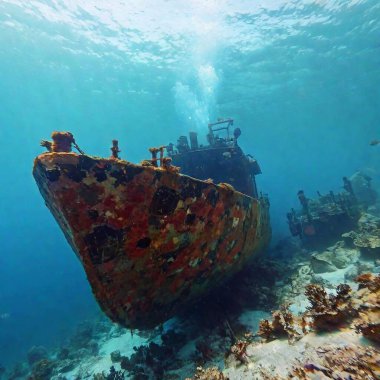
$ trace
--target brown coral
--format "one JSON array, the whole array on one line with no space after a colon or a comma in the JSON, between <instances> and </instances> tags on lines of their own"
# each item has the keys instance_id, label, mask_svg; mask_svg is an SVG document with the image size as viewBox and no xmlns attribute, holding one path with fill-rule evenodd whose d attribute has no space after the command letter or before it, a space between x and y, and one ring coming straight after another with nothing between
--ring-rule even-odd
<instances>
[{"instance_id":1,"label":"brown coral","mask_svg":"<svg viewBox=\"0 0 380 380\"><path fill-rule=\"evenodd\" d=\"M366 338L377 343L380 343L380 281L380 275L374 275L366 273L357 277L356 280L359 284L359 289L357 293L359 317L354 322L357 332L361 333Z\"/></svg>"},{"instance_id":2,"label":"brown coral","mask_svg":"<svg viewBox=\"0 0 380 380\"><path fill-rule=\"evenodd\" d=\"M356 326L356 330L361 333L362 333L362 335L368 339L380 344L380 322L374 323L366 323L359 325Z\"/></svg>"},{"instance_id":3,"label":"brown coral","mask_svg":"<svg viewBox=\"0 0 380 380\"><path fill-rule=\"evenodd\" d=\"M352 304L350 295L351 289L348 285L343 284L338 286L336 291L336 295L330 295L328 296L325 290L321 285L309 284L306 288L305 294L307 297L311 305L308 309L307 316L311 317L313 321L313 327L317 330L330 330L349 321L353 317L357 315L357 313Z\"/></svg>"},{"instance_id":4,"label":"brown coral","mask_svg":"<svg viewBox=\"0 0 380 380\"><path fill-rule=\"evenodd\" d=\"M241 364L247 364L248 362L247 348L249 345L249 341L239 340L230 348L231 352L235 357Z\"/></svg>"},{"instance_id":5,"label":"brown coral","mask_svg":"<svg viewBox=\"0 0 380 380\"><path fill-rule=\"evenodd\" d=\"M369 273L365 273L360 275L354 280L359 284L359 290L365 288L366 288L373 292L380 290L380 275L375 276Z\"/></svg>"},{"instance_id":6,"label":"brown coral","mask_svg":"<svg viewBox=\"0 0 380 380\"><path fill-rule=\"evenodd\" d=\"M201 367L198 367L195 374L193 379L188 378L184 380L228 380L228 378L224 376L222 372L219 371L217 367L212 367L205 369Z\"/></svg>"},{"instance_id":7,"label":"brown coral","mask_svg":"<svg viewBox=\"0 0 380 380\"><path fill-rule=\"evenodd\" d=\"M300 320L291 313L289 309L289 305L286 304L281 306L280 310L272 312L272 322L265 320L260 320L258 335L265 339L267 341L274 339L283 337L287 337L290 343L292 343L302 337L301 330L304 330L305 326L303 326L302 321L304 320ZM300 325L300 328L297 326Z\"/></svg>"},{"instance_id":8,"label":"brown coral","mask_svg":"<svg viewBox=\"0 0 380 380\"><path fill-rule=\"evenodd\" d=\"M380 352L374 348L357 346L340 347L335 346L327 347L320 347L323 354L319 360L307 362L300 366L295 367L289 377L290 378L294 377L307 380L316 378L327 379L352 379L359 380L378 379L380 375Z\"/></svg>"},{"instance_id":9,"label":"brown coral","mask_svg":"<svg viewBox=\"0 0 380 380\"><path fill-rule=\"evenodd\" d=\"M259 323L259 329L257 335L261 337L267 341L269 341L272 339L274 339L273 334L273 329L271 324L268 319L267 321L265 318L265 320L261 320Z\"/></svg>"},{"instance_id":10,"label":"brown coral","mask_svg":"<svg viewBox=\"0 0 380 380\"><path fill-rule=\"evenodd\" d=\"M71 152L71 146L75 141L72 133L68 132L60 132L54 131L51 136L53 141L51 145L51 151L54 152Z\"/></svg>"},{"instance_id":11,"label":"brown coral","mask_svg":"<svg viewBox=\"0 0 380 380\"><path fill-rule=\"evenodd\" d=\"M169 157L166 157L162 158L161 162L164 169L173 173L179 173L180 171L180 167L179 167L172 165L172 159Z\"/></svg>"}]
</instances>

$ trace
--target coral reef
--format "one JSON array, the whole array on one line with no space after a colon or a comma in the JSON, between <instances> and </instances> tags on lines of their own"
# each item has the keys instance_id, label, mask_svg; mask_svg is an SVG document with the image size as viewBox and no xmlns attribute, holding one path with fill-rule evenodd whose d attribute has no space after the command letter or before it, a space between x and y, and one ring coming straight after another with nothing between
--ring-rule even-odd
<instances>
[{"instance_id":1,"label":"coral reef","mask_svg":"<svg viewBox=\"0 0 380 380\"><path fill-rule=\"evenodd\" d=\"M372 323L365 323L357 325L357 331L361 333L364 337L377 343L380 344L380 322L374 322Z\"/></svg>"},{"instance_id":2,"label":"coral reef","mask_svg":"<svg viewBox=\"0 0 380 380\"><path fill-rule=\"evenodd\" d=\"M348 284L342 284L337 287L336 291L336 295L328 295L323 287L319 285L310 284L306 288L305 294L311 304L306 315L312 319L312 326L317 330L329 330L333 329L337 326L346 323L349 319L354 317L357 313L352 304L350 295L351 289Z\"/></svg>"},{"instance_id":3,"label":"coral reef","mask_svg":"<svg viewBox=\"0 0 380 380\"><path fill-rule=\"evenodd\" d=\"M357 262L360 256L360 251L356 248L351 248L345 247L344 241L339 241L334 245L328 248L322 252L316 252L312 253L311 258L311 266L314 272L314 273L318 273L333 272L339 269L345 268L351 264Z\"/></svg>"},{"instance_id":4,"label":"coral reef","mask_svg":"<svg viewBox=\"0 0 380 380\"><path fill-rule=\"evenodd\" d=\"M336 346L323 346L316 349L320 356L315 360L307 361L301 366L295 367L291 373L289 373L288 378L295 378L301 380L307 380L316 378L321 379L353 379L357 380L380 379L380 351L372 347L364 347L356 345L354 346L346 346L342 347Z\"/></svg>"},{"instance_id":5,"label":"coral reef","mask_svg":"<svg viewBox=\"0 0 380 380\"><path fill-rule=\"evenodd\" d=\"M248 362L247 348L250 342L242 340L238 340L231 348L230 350L231 352L234 356L236 360L242 364L247 364Z\"/></svg>"},{"instance_id":6,"label":"coral reef","mask_svg":"<svg viewBox=\"0 0 380 380\"><path fill-rule=\"evenodd\" d=\"M343 236L343 240L319 252L311 252L301 248L300 241L288 238L274 248L273 254L282 260L261 259L197 304L184 311L176 321L152 330L129 332L104 320L82 323L72 337L53 353L49 353L42 347L32 347L28 354L29 366L19 365L14 370L0 373L4 379L56 380L81 379L107 380L138 379L177 380L181 379L204 380L220 380L249 378L261 380L298 379L379 379L380 309L380 274L376 274L380 264L375 248L364 246L365 237L370 235L378 238L379 220L364 213L357 230ZM269 310L279 309L272 312L269 319Z\"/></svg>"},{"instance_id":7,"label":"coral reef","mask_svg":"<svg viewBox=\"0 0 380 380\"><path fill-rule=\"evenodd\" d=\"M363 274L356 278L358 285L358 291L353 294L349 285L345 284L341 284L337 286L335 294L328 295L324 287L320 285L312 284L307 285L305 294L310 304L307 309L307 311L300 316L294 316L289 310L289 305L283 305L279 310L272 313L272 321L266 320L261 321L257 335L261 337L266 341L284 337L288 338L290 343L301 338L310 328L316 331L326 331L333 330L354 321L356 325L356 329L366 335L371 336L375 335L379 328L376 319L380 320L380 303L379 299L380 281L380 275L376 276L371 274Z\"/></svg>"},{"instance_id":8,"label":"coral reef","mask_svg":"<svg viewBox=\"0 0 380 380\"><path fill-rule=\"evenodd\" d=\"M224 376L222 372L219 371L217 367L212 367L205 369L201 367L198 367L195 374L193 379L188 378L184 380L228 380L228 378Z\"/></svg>"},{"instance_id":9,"label":"coral reef","mask_svg":"<svg viewBox=\"0 0 380 380\"><path fill-rule=\"evenodd\" d=\"M357 332L361 333L366 338L377 343L380 343L380 275L363 274L355 278L359 285L357 294L360 299L360 303L358 307L359 317L354 321Z\"/></svg>"},{"instance_id":10,"label":"coral reef","mask_svg":"<svg viewBox=\"0 0 380 380\"><path fill-rule=\"evenodd\" d=\"M378 195L376 191L371 185L372 178L368 176L365 172L359 171L351 175L350 179L354 193L359 202L366 208L372 205L376 202Z\"/></svg>"},{"instance_id":11,"label":"coral reef","mask_svg":"<svg viewBox=\"0 0 380 380\"><path fill-rule=\"evenodd\" d=\"M109 373L107 374L103 372L99 374L95 374L93 378L95 380L124 380L125 378L124 371L117 371L114 366L111 366L109 370Z\"/></svg>"},{"instance_id":12,"label":"coral reef","mask_svg":"<svg viewBox=\"0 0 380 380\"><path fill-rule=\"evenodd\" d=\"M290 305L286 304L281 306L280 310L272 312L272 321L266 320L260 321L259 328L257 335L261 337L266 341L268 341L279 338L287 337L290 343L294 342L302 337L302 332L305 328L304 323L304 318L299 318L293 315L289 310L289 306Z\"/></svg>"},{"instance_id":13,"label":"coral reef","mask_svg":"<svg viewBox=\"0 0 380 380\"><path fill-rule=\"evenodd\" d=\"M359 275L355 280L359 285L359 290L363 289L367 289L372 292L376 292L380 290L380 275L376 276L372 274L368 273L366 273Z\"/></svg>"},{"instance_id":14,"label":"coral reef","mask_svg":"<svg viewBox=\"0 0 380 380\"><path fill-rule=\"evenodd\" d=\"M162 345L152 342L147 346L134 347L135 353L130 358L126 357L122 357L120 365L122 369L127 371L131 375L143 379L154 378L161 379L166 371L180 367L181 361L175 357L175 354L185 342L185 338L184 334L170 330L161 336Z\"/></svg>"},{"instance_id":15,"label":"coral reef","mask_svg":"<svg viewBox=\"0 0 380 380\"><path fill-rule=\"evenodd\" d=\"M346 233L342 235L346 242L351 245L360 249L361 252L366 255L370 255L371 257L375 257L379 255L380 251L380 218L369 214L363 214L359 221L359 226L357 230Z\"/></svg>"}]
</instances>

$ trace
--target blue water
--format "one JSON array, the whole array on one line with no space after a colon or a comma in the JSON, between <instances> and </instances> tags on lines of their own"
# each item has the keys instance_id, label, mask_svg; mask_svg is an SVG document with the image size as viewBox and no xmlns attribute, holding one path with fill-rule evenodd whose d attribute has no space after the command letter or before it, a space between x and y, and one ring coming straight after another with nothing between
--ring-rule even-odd
<instances>
[{"instance_id":1,"label":"blue water","mask_svg":"<svg viewBox=\"0 0 380 380\"><path fill-rule=\"evenodd\" d=\"M98 310L80 265L43 202L31 175L33 158L43 150L39 146L40 139L50 137L52 130L71 130L83 151L108 157L111 139L118 138L123 158L133 161L149 158L147 147L165 144L192 129L206 135L206 123L220 117L232 117L242 130L241 147L259 160L263 173L258 180L259 189L270 195L274 242L288 234L285 214L289 207L297 205L296 193L301 187L308 194L340 189L342 176L350 175L358 169L366 169L375 179L379 179L380 149L368 145L371 140L380 138L380 2L376 0L253 1L243 0L110 0L0 0L0 157L2 165L0 200L0 365L23 359L28 348L34 344L55 345L62 341L79 322L96 314Z\"/></svg>"}]
</instances>

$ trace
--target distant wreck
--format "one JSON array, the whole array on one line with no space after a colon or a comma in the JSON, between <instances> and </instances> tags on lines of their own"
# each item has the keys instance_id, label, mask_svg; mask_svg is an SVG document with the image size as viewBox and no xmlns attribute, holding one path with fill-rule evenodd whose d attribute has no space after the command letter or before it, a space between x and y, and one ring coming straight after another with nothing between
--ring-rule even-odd
<instances>
[{"instance_id":1,"label":"distant wreck","mask_svg":"<svg viewBox=\"0 0 380 380\"><path fill-rule=\"evenodd\" d=\"M51 141L42 141L41 145L49 150L35 158L33 174L45 202L59 224L71 246L83 265L95 296L103 310L114 321L128 328L147 329L163 322L241 269L248 260L267 246L270 240L269 203L267 196L258 194L254 178L261 171L255 159L242 153L237 141L241 133L239 128L230 133L233 120L227 119L209 125L208 146L199 145L196 133L190 133L190 145L186 136L180 136L177 145L149 149L152 157L138 165L120 159L118 142L114 139L110 158L100 158L83 154L70 132L53 132ZM215 133L223 130L227 136L222 138ZM71 151L73 144L80 154Z\"/></svg>"},{"instance_id":2,"label":"distant wreck","mask_svg":"<svg viewBox=\"0 0 380 380\"><path fill-rule=\"evenodd\" d=\"M357 172L351 178L343 177L343 187L344 191L337 193L331 191L327 194L321 194L317 191L318 197L314 199L307 198L303 190L298 191L297 195L302 208L299 212L293 209L287 214L289 228L292 235L300 237L304 246L313 249L330 244L342 235L356 228L362 212L375 203L377 199L377 193L371 186L371 178L361 172Z\"/></svg>"}]
</instances>

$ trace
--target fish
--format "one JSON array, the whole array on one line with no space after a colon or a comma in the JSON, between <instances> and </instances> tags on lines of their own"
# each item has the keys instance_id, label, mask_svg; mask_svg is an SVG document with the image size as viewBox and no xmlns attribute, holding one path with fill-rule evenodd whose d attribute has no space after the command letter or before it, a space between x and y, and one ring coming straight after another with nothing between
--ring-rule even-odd
<instances>
[{"instance_id":1,"label":"fish","mask_svg":"<svg viewBox=\"0 0 380 380\"><path fill-rule=\"evenodd\" d=\"M372 140L370 143L371 146L374 146L380 144L380 140Z\"/></svg>"},{"instance_id":2,"label":"fish","mask_svg":"<svg viewBox=\"0 0 380 380\"><path fill-rule=\"evenodd\" d=\"M3 313L1 314L0 315L0 320L5 320L10 318L10 314L8 313Z\"/></svg>"}]
</instances>

